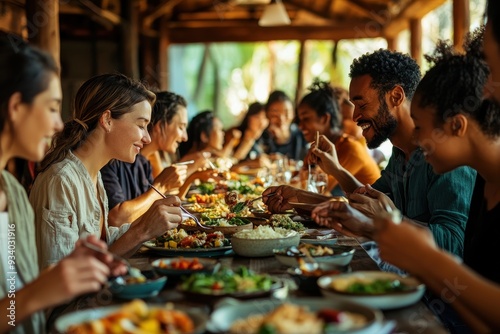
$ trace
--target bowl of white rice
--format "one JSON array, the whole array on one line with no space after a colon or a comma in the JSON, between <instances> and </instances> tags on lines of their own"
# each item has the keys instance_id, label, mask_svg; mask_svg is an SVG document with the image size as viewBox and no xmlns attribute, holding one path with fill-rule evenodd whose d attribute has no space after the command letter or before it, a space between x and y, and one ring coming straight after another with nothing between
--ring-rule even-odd
<instances>
[{"instance_id":1,"label":"bowl of white rice","mask_svg":"<svg viewBox=\"0 0 500 334\"><path fill-rule=\"evenodd\" d=\"M280 248L284 248L298 245L300 241L300 235L298 232L281 228L275 228L265 225L261 225L251 230L243 230L234 234L231 239L232 246L235 253L241 256L250 257L259 257L274 256L273 249Z\"/></svg>"}]
</instances>

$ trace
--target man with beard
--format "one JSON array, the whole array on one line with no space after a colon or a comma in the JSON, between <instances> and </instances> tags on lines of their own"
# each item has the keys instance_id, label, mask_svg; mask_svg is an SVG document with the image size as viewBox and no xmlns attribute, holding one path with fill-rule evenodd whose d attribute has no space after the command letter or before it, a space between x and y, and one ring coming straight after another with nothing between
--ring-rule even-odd
<instances>
[{"instance_id":1,"label":"man with beard","mask_svg":"<svg viewBox=\"0 0 500 334\"><path fill-rule=\"evenodd\" d=\"M411 100L420 79L420 69L416 62L408 56L401 53L381 49L370 54L366 54L355 60L351 66L349 96L355 107L353 119L362 129L369 148L376 148L388 138L394 146L392 155L380 178L372 185L363 185L339 164L334 145L323 136L312 147L308 157L309 163L316 163L326 172L334 176L348 195L349 203L341 201L328 201L327 197L312 196L305 191L286 186L267 189L263 195L276 192L274 196L263 198L271 212L280 212L292 208L288 202L297 202L320 203L312 213L313 219L319 224L333 228L346 235L371 239L374 230L372 218L381 204L388 205L394 204L402 213L403 219L431 230L438 246L450 252L462 257L464 238L464 234L476 172L468 167L458 168L446 174L438 175L433 172L432 166L425 161L425 156L413 139L414 124L410 115ZM443 134L436 131L435 141L444 140ZM378 261L376 249L371 254Z\"/></svg>"}]
</instances>

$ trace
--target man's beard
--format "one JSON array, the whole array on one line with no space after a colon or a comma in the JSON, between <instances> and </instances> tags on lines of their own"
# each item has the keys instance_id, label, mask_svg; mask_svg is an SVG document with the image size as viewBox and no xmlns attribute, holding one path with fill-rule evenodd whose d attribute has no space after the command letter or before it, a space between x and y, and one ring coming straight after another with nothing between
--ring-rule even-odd
<instances>
[{"instance_id":1,"label":"man's beard","mask_svg":"<svg viewBox=\"0 0 500 334\"><path fill-rule=\"evenodd\" d=\"M396 118L392 116L384 99L380 99L381 103L377 114L372 123L372 127L374 130L374 135L370 141L367 141L368 148L372 149L377 148L391 136L395 131L398 125ZM377 124L376 128L377 129L373 128L373 124Z\"/></svg>"}]
</instances>

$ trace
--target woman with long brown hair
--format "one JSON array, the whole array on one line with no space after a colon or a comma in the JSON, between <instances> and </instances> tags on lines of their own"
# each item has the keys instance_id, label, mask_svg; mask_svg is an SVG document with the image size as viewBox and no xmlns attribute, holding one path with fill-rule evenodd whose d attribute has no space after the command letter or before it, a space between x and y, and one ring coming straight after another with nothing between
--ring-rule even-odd
<instances>
[{"instance_id":1,"label":"woman with long brown hair","mask_svg":"<svg viewBox=\"0 0 500 334\"><path fill-rule=\"evenodd\" d=\"M137 219L134 223L115 227L108 225L108 201L99 170L112 159L133 162L143 146L151 141L147 128L151 115L151 109L155 99L155 95L138 82L119 74L105 74L91 78L85 82L78 91L75 99L73 119L65 123L65 129L56 136L48 153L41 165L41 173L37 176L30 195L30 200L34 208L37 231L37 244L39 255L39 262L41 269L57 262L72 250L75 241L83 235L92 234L107 242L113 252L123 256L128 256L134 253L143 242L162 234L168 229L176 227L181 218L178 198L173 196L155 202L146 213Z\"/></svg>"}]
</instances>

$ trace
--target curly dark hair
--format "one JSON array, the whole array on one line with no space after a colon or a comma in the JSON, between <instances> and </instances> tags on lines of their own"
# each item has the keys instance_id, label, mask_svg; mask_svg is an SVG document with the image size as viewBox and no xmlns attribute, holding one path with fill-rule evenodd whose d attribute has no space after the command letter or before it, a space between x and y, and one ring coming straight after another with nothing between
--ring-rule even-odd
<instances>
[{"instance_id":1,"label":"curly dark hair","mask_svg":"<svg viewBox=\"0 0 500 334\"><path fill-rule=\"evenodd\" d=\"M467 35L464 45L465 54L456 52L449 41L439 41L433 53L424 57L434 65L425 75L418 86L416 92L419 106L423 108L430 107L436 107L436 121L441 124L449 118L461 113L467 115L476 120L485 134L492 136L500 135L500 118L496 108L483 104L484 85L486 84L489 74L489 69L483 58L481 48L484 32L484 26Z\"/></svg>"},{"instance_id":2,"label":"curly dark hair","mask_svg":"<svg viewBox=\"0 0 500 334\"><path fill-rule=\"evenodd\" d=\"M159 122L166 124L170 123L175 115L177 114L179 106L187 107L187 103L185 99L181 96L172 92L165 91L161 92L156 92L156 101L152 112L151 121L148 125L148 131L151 132L154 126Z\"/></svg>"},{"instance_id":3,"label":"curly dark hair","mask_svg":"<svg viewBox=\"0 0 500 334\"><path fill-rule=\"evenodd\" d=\"M416 61L409 56L399 52L392 51L385 49L380 49L370 54L368 53L354 60L351 65L349 74L350 78L354 78L365 75L369 75L373 79L370 86L378 90L380 100L388 92L397 85L402 87L408 100L411 100L421 77L420 69Z\"/></svg>"},{"instance_id":4,"label":"curly dark hair","mask_svg":"<svg viewBox=\"0 0 500 334\"><path fill-rule=\"evenodd\" d=\"M338 102L337 101L335 89L327 82L323 82L316 79L310 87L308 87L309 93L303 97L299 104L300 105L306 105L313 109L317 114L319 116L330 115L330 128L341 128L341 122L342 118L340 114Z\"/></svg>"}]
</instances>

